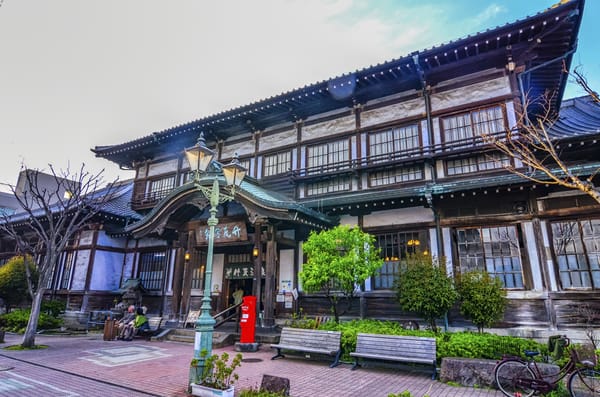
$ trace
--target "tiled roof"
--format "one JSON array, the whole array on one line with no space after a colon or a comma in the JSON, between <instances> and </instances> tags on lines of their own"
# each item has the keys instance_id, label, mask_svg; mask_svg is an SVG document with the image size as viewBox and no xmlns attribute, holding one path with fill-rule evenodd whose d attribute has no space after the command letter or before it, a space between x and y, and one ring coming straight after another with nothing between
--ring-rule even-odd
<instances>
[{"instance_id":1,"label":"tiled roof","mask_svg":"<svg viewBox=\"0 0 600 397\"><path fill-rule=\"evenodd\" d=\"M563 101L559 116L555 123L549 128L548 132L551 137L560 139L561 138L578 137L590 135L600 134L600 104L593 101L590 96L584 96Z\"/></svg>"},{"instance_id":2,"label":"tiled roof","mask_svg":"<svg viewBox=\"0 0 600 397\"><path fill-rule=\"evenodd\" d=\"M130 205L133 189L133 181L119 182L114 188L114 191L112 199L103 204L102 208L100 208L99 214L106 216L125 219L129 218L133 221L140 219L141 215L131 209ZM23 221L29 218L29 215L23 211L18 211L11 215L10 218L11 222L18 222ZM90 194L91 197L100 197L106 194L110 188L107 186L96 191ZM61 208L57 205L50 206L54 212L58 212ZM43 215L43 210L35 210L33 214L41 216Z\"/></svg>"},{"instance_id":3,"label":"tiled roof","mask_svg":"<svg viewBox=\"0 0 600 397\"><path fill-rule=\"evenodd\" d=\"M92 151L98 156L129 167L138 159L153 158L157 154L180 150L194 144L200 132L210 132L210 140L226 140L232 137L250 136L254 131L260 131L275 125L305 120L314 115L345 108L403 91L423 89L424 80L430 86L444 80L490 68L503 68L507 61L507 49L511 49L513 56L529 67L518 76L524 76L522 91L527 92L534 98L548 91L557 92L551 105L553 109L559 108L567 76L563 72L563 61L569 68L575 48L585 0L572 0L558 6L546 9L538 14L440 45L419 51L375 65L312 84L258 101L185 123L121 144L95 147ZM348 90L351 94L341 97L335 93Z\"/></svg>"}]
</instances>

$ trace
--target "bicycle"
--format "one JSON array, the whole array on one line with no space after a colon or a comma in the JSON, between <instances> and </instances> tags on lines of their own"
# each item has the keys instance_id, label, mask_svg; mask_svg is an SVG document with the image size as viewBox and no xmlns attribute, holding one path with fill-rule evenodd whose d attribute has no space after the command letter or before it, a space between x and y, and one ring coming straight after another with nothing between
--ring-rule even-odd
<instances>
[{"instance_id":1,"label":"bicycle","mask_svg":"<svg viewBox=\"0 0 600 397\"><path fill-rule=\"evenodd\" d=\"M534 395L543 395L555 390L563 379L568 376L567 381L567 389L572 397L600 397L600 371L594 370L597 361L594 354L594 360L580 360L577 350L572 347L569 351L570 356L569 361L557 372L545 375L535 362L534 357L541 353L537 351L525 350L526 360L516 356L505 356L497 363L494 369L494 378L499 389L506 397L529 397ZM567 337L563 336L566 348L571 342Z\"/></svg>"}]
</instances>

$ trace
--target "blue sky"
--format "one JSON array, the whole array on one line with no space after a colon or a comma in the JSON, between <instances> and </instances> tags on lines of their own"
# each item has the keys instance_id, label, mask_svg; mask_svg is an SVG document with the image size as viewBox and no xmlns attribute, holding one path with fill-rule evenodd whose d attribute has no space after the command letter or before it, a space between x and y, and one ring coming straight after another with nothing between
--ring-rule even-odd
<instances>
[{"instance_id":1,"label":"blue sky","mask_svg":"<svg viewBox=\"0 0 600 397\"><path fill-rule=\"evenodd\" d=\"M31 168L47 168L48 163L60 168L78 169L83 161L91 171L106 170L106 179L133 177L132 172L119 171L116 165L94 157L90 150L94 146L120 143L225 110L450 41L540 12L559 0L534 0L252 0L208 1L186 0L114 0L92 1L70 0L0 0L0 131L2 138L0 157L0 182L14 184L22 162ZM573 65L579 65L593 87L600 91L600 58L597 42L600 37L600 0L587 0ZM570 84L564 97L580 96L584 92Z\"/></svg>"}]
</instances>

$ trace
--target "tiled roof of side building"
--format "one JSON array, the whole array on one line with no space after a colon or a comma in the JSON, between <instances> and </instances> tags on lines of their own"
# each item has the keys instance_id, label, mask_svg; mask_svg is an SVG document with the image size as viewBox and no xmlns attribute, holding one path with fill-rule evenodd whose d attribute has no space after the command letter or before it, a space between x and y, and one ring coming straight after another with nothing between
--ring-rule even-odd
<instances>
[{"instance_id":1,"label":"tiled roof of side building","mask_svg":"<svg viewBox=\"0 0 600 397\"><path fill-rule=\"evenodd\" d=\"M549 135L553 138L561 139L559 138L580 137L590 135L600 134L600 103L594 102L591 96L583 96L563 101L558 119L548 130Z\"/></svg>"}]
</instances>

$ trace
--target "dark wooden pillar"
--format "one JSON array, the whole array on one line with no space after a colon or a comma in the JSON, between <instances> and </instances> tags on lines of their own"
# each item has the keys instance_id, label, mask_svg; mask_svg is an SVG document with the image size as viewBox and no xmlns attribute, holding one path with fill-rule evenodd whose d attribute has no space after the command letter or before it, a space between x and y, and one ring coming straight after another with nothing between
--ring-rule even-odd
<instances>
[{"instance_id":1,"label":"dark wooden pillar","mask_svg":"<svg viewBox=\"0 0 600 397\"><path fill-rule=\"evenodd\" d=\"M254 227L255 227L254 238L254 245L258 250L258 256L253 259L254 268L253 289L253 295L257 297L256 308L256 319L259 319L261 309L262 295L262 288L261 284L262 276L262 237L261 239L262 231L262 221L256 221Z\"/></svg>"},{"instance_id":2,"label":"dark wooden pillar","mask_svg":"<svg viewBox=\"0 0 600 397\"><path fill-rule=\"evenodd\" d=\"M195 266L199 266L199 261L200 257L194 248L196 244L195 234L192 230L188 235L187 244L187 249L190 255L190 260L186 261L184 265L182 284L181 299L180 310L185 317L190 309L190 305L191 287L193 267Z\"/></svg>"},{"instance_id":3,"label":"dark wooden pillar","mask_svg":"<svg viewBox=\"0 0 600 397\"><path fill-rule=\"evenodd\" d=\"M266 257L265 299L264 300L264 326L269 327L274 326L275 322L274 318L276 277L277 248L275 239L276 229L274 225L268 224L267 230Z\"/></svg>"}]
</instances>

